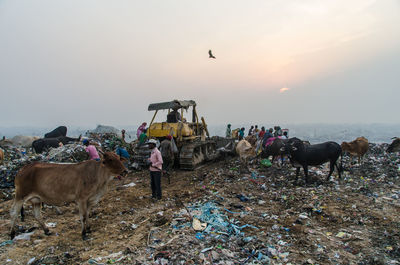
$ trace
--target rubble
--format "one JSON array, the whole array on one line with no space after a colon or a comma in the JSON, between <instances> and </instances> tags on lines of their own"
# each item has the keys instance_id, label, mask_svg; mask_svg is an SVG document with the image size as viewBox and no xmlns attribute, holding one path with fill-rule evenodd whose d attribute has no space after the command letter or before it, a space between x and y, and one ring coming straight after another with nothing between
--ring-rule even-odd
<instances>
[{"instance_id":1,"label":"rubble","mask_svg":"<svg viewBox=\"0 0 400 265\"><path fill-rule=\"evenodd\" d=\"M15 263L25 264L34 258L32 264L62 263L67 264L397 264L400 257L399 215L400 199L399 171L400 159L398 154L385 153L386 144L372 144L361 165L347 155L343 157L344 172L341 180L335 174L330 181L324 180L329 168L325 166L310 168L311 184L305 184L302 170L299 183L295 181L295 170L286 160L280 168L277 161L267 166L259 159L254 159L245 165L236 157L205 165L196 171L176 171L171 173L171 185L163 178L163 200L156 203L151 200L148 172L136 172L121 180L113 180L109 192L94 210L91 222L93 232L87 242L80 240L79 235L71 226L78 228L73 205L61 206L63 215L58 215L54 209L46 207L42 211L48 216L53 236L45 236L41 229L30 235L30 240L7 241L10 201L4 199L0 208L1 229L0 244L0 260L11 260ZM66 150L79 150L78 145L71 145L36 158L42 160L73 160ZM22 159L35 158L33 154L15 151L13 165ZM38 226L32 215L32 210L28 205L25 227Z\"/></svg>"}]
</instances>

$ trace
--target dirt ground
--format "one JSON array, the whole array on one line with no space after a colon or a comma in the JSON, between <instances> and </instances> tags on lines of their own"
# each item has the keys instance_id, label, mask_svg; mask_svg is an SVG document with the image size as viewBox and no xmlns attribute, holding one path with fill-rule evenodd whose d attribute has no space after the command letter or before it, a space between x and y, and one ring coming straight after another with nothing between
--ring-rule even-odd
<instances>
[{"instance_id":1,"label":"dirt ground","mask_svg":"<svg viewBox=\"0 0 400 265\"><path fill-rule=\"evenodd\" d=\"M35 229L29 240L19 240L9 241L9 211L12 201L1 202L0 211L0 264L89 264L284 264L400 264L400 218L399 214L400 202L399 172L396 161L370 154L361 166L347 161L347 168L342 179L338 180L336 172L332 181L326 181L327 166L311 169L312 185L295 181L295 170L287 163L281 168L276 164L269 168L262 167L258 160L243 166L234 158L205 165L194 171L176 171L171 174L171 184L163 177L163 200L154 203L150 198L149 177L147 172L135 172L120 180L112 180L109 191L92 212L90 239L85 241L81 239L79 218L74 204L60 207L62 214L58 214L54 207L44 206L42 213L46 223L55 223L51 229L52 235L46 237L41 229ZM243 225L252 225L242 229L243 235L227 235L220 237L210 234L196 239L196 231L191 227L192 219L191 206L211 201L217 204L231 221ZM38 226L33 216L31 207L27 205L25 223L18 222L21 231ZM123 186L132 182L137 185L130 187ZM380 168L376 168L376 159L380 159L379 164Z\"/></svg>"}]
</instances>

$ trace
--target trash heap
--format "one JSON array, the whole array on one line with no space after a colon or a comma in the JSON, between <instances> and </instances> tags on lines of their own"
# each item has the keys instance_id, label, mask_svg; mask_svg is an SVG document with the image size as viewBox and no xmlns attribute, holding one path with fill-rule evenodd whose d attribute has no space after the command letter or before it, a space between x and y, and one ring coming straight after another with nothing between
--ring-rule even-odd
<instances>
[{"instance_id":1,"label":"trash heap","mask_svg":"<svg viewBox=\"0 0 400 265\"><path fill-rule=\"evenodd\" d=\"M87 154L83 145L76 143L69 144L56 148L52 148L46 152L39 154L32 153L31 151L24 148L14 148L16 147L5 148L5 159L2 165L0 165L0 200L8 200L12 198L11 193L14 186L14 179L18 171L24 166L35 161L67 163L74 163L83 161L87 159Z\"/></svg>"},{"instance_id":2,"label":"trash heap","mask_svg":"<svg viewBox=\"0 0 400 265\"><path fill-rule=\"evenodd\" d=\"M281 167L277 162L255 159L244 165L236 158L223 160L203 166L194 171L176 171L171 174L171 185L162 179L163 200L155 202L151 200L148 172L136 172L125 179L113 182L114 186L97 206L89 248L86 242L78 241L79 231L71 231L69 225L76 221L76 216L58 215L49 209L45 210L52 222L58 223L53 232L59 233L60 237L43 237L42 231L35 233L27 244L16 242L10 243L5 235L0 239L0 256L12 259L11 263L24 264L35 257L33 264L175 264L355 264L363 265L376 264L400 264L400 219L398 212L400 205L400 158L398 154L387 154L385 144L372 144L360 165L355 158L344 155L343 160L344 171L340 180L336 170L330 181L325 180L329 170L329 165L308 168L311 182L306 185L302 169L298 181L295 180L295 170L286 159ZM75 206L62 206L63 210L72 210ZM13 250L19 250L26 255L17 256ZM0 219L8 220L8 215L0 215Z\"/></svg>"},{"instance_id":3,"label":"trash heap","mask_svg":"<svg viewBox=\"0 0 400 265\"><path fill-rule=\"evenodd\" d=\"M71 144L69 144L56 148L51 148L48 152L43 158L43 161L50 162L73 162L71 163L81 162L87 159L88 156L83 145L75 143Z\"/></svg>"},{"instance_id":4,"label":"trash heap","mask_svg":"<svg viewBox=\"0 0 400 265\"><path fill-rule=\"evenodd\" d=\"M104 151L114 151L116 148L116 146L126 146L127 144L122 142L121 138L116 134L114 133L90 133L86 135L88 135L90 139L91 139L99 143Z\"/></svg>"}]
</instances>

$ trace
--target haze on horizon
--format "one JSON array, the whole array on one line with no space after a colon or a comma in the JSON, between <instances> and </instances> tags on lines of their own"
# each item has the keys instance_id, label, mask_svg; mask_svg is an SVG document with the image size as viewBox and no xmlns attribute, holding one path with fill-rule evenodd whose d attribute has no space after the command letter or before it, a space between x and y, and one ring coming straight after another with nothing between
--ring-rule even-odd
<instances>
[{"instance_id":1,"label":"haze on horizon","mask_svg":"<svg viewBox=\"0 0 400 265\"><path fill-rule=\"evenodd\" d=\"M400 71L400 0L341 0L323 1L311 0L297 1L259 0L181 1L177 0L119 1L92 0L88 1L22 1L2 0L0 4L0 79L1 106L0 126L32 126L43 127L63 124L68 125L93 127L97 124L122 125L150 121L152 114L147 111L148 104L175 99L194 99L198 104L198 112L209 124L236 123L336 123L399 123ZM216 60L207 58L209 48L213 51Z\"/></svg>"}]
</instances>

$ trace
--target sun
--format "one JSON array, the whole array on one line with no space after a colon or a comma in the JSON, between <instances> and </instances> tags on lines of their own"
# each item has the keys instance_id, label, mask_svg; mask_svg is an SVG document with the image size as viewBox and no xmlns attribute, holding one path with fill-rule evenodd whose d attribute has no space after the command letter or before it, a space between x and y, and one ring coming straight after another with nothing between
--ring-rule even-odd
<instances>
[{"instance_id":1,"label":"sun","mask_svg":"<svg viewBox=\"0 0 400 265\"><path fill-rule=\"evenodd\" d=\"M279 90L281 94L282 93L285 92L291 89L287 87L284 87Z\"/></svg>"}]
</instances>

